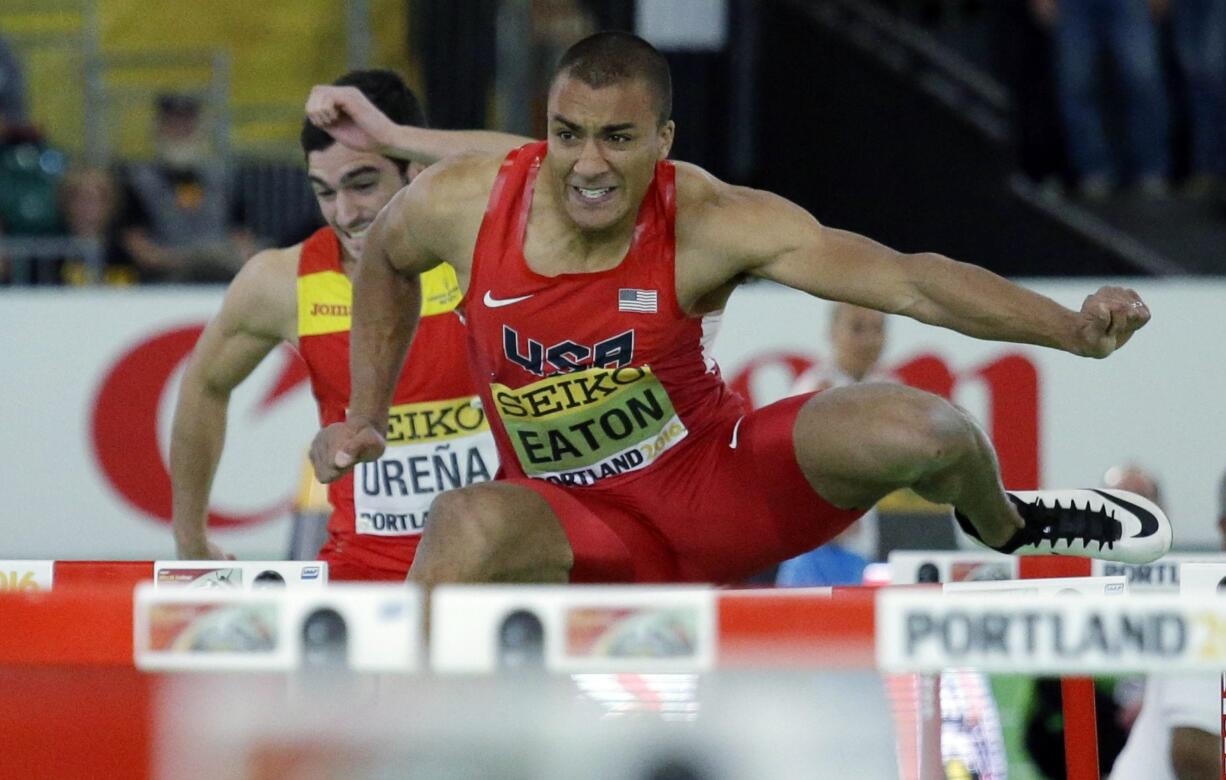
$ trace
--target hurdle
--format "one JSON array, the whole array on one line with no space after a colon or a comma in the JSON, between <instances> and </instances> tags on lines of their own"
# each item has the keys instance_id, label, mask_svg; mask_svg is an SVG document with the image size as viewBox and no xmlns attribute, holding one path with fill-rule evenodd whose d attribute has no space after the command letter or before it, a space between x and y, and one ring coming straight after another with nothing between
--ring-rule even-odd
<instances>
[{"instance_id":1,"label":"hurdle","mask_svg":"<svg viewBox=\"0 0 1226 780\"><path fill-rule=\"evenodd\" d=\"M915 604L913 615L938 614L952 599L935 586L750 591L643 587L626 589L646 595L634 603L664 605L681 592L708 616L709 663L696 673L762 669L818 669L875 670L898 675L931 675L943 668L966 666L1025 673L1059 673L1067 681L1084 683L1066 696L1066 754L1071 778L1098 769L1084 759L1096 743L1091 682L1080 660L1029 659L1025 654L997 658L968 655L930 657L897 655L898 638L909 626L900 616L898 603ZM130 683L128 701L140 703L157 684L158 675L135 675L133 586L123 578L152 570L148 562L131 562L117 569L100 562L99 581L91 586L72 576L58 579L53 590L0 593L0 617L7 630L0 634L0 667L10 681L26 676L47 680L70 669L77 678L112 672ZM1109 616L1132 610L1142 619L1159 606L1179 618L1201 659L1180 656L1160 659L1134 654L1114 664L1111 671L1226 668L1226 644L1205 633L1221 611L1211 599L1176 597L1154 603L1140 597L1109 602L1073 600L1071 604L1035 602L1044 612L1073 624L1086 614ZM929 779L940 769L939 740L912 737L898 730L898 750L905 755L906 776ZM558 602L621 609L617 588L556 588ZM1032 561L1061 561L1060 567L1034 567L1024 559L1018 564L1023 577L1089 574L1089 570L1070 568L1078 559L1036 558ZM939 725L939 707L933 710L931 688L915 702L920 721L930 726L934 714ZM974 611L986 604L998 610L1016 609L1020 603L983 597L959 609ZM513 601L530 603L528 594L549 591L541 586L494 588L514 595ZM435 613L435 625L466 619L461 611ZM465 627L475 642L495 623L496 613L485 625ZM1075 697L1088 695L1091 708L1078 711ZM14 682L9 691L30 690L30 686ZM88 573L88 562L66 568ZM436 610L446 601L436 595ZM421 671L431 677L428 664ZM607 594L595 600L591 593Z\"/></svg>"}]
</instances>

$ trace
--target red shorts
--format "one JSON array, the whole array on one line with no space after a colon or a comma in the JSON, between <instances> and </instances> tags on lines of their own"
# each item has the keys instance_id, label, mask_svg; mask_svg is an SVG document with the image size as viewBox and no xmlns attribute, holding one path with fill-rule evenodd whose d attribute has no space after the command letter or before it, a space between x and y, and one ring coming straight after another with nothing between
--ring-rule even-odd
<instances>
[{"instance_id":1,"label":"red shorts","mask_svg":"<svg viewBox=\"0 0 1226 780\"><path fill-rule=\"evenodd\" d=\"M574 554L571 582L736 582L831 540L865 512L835 508L814 491L796 463L792 432L799 409L812 394L785 399L714 427L677 450L669 461L610 487L565 487L537 479L515 478L506 481L528 487L543 497L561 520Z\"/></svg>"},{"instance_id":2,"label":"red shorts","mask_svg":"<svg viewBox=\"0 0 1226 780\"><path fill-rule=\"evenodd\" d=\"M318 554L319 559L328 563L328 581L387 581L404 582L411 560L402 560L403 556L380 555L370 550L348 543L343 539L339 539L334 535L330 535Z\"/></svg>"}]
</instances>

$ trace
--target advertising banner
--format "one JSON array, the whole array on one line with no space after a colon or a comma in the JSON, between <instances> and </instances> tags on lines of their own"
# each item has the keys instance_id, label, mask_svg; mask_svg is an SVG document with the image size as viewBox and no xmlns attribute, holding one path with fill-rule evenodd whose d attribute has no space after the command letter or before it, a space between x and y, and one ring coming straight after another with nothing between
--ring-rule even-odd
<instances>
[{"instance_id":1,"label":"advertising banner","mask_svg":"<svg viewBox=\"0 0 1226 780\"><path fill-rule=\"evenodd\" d=\"M0 434L19 466L0 471L0 553L4 558L158 560L174 557L168 456L171 424L180 376L199 332L221 304L221 287L116 290L25 290L0 293L0 391ZM1226 464L1226 415L1215 408L1226 385L1226 361L1216 360L1219 334L1226 332L1226 283L1129 280L1149 303L1155 319L1120 352L1105 360L1089 360L1049 349L981 341L899 316L889 317L882 367L890 377L949 398L975 415L995 442L1006 486L1014 489L1095 487L1108 467L1132 460L1158 475L1178 548L1218 549L1216 487ZM304 368L290 348L278 349L232 394L223 455L213 488L210 521L216 543L241 558L278 559L288 551L292 500L306 464L304 454L319 424ZM725 378L757 406L784 397L798 374L829 359L830 303L766 283L754 283L734 293L712 350ZM1075 309L1099 281L1027 283Z\"/></svg>"}]
</instances>

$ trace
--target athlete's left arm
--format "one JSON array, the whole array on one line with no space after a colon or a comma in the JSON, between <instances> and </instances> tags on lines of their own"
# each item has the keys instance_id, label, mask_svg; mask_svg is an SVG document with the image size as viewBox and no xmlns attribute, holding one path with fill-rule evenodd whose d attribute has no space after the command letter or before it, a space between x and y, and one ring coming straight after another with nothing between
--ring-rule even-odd
<instances>
[{"instance_id":1,"label":"athlete's left arm","mask_svg":"<svg viewBox=\"0 0 1226 780\"><path fill-rule=\"evenodd\" d=\"M312 88L305 109L307 116L313 124L326 131L342 144L355 150L411 160L425 166L454 155L472 153L502 155L535 139L489 130L450 130L395 124L357 88L350 86L318 85Z\"/></svg>"},{"instance_id":2,"label":"athlete's left arm","mask_svg":"<svg viewBox=\"0 0 1226 780\"><path fill-rule=\"evenodd\" d=\"M1083 356L1104 357L1124 344L1150 317L1148 309L1133 290L1106 286L1086 298L1080 311L1072 311L1044 296L1013 283L985 269L934 253L903 254L862 235L821 225L812 215L784 198L760 190L718 184L702 206L702 243L721 255L733 275L755 275L825 298L909 316L919 321L949 328L977 338L1050 346Z\"/></svg>"}]
</instances>

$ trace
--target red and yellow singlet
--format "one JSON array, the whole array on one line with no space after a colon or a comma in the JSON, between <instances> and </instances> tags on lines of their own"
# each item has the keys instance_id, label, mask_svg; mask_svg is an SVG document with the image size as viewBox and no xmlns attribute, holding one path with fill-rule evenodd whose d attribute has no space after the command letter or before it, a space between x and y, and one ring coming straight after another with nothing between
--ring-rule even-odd
<instances>
[{"instance_id":1,"label":"red and yellow singlet","mask_svg":"<svg viewBox=\"0 0 1226 780\"><path fill-rule=\"evenodd\" d=\"M334 554L384 569L406 569L414 555L431 501L442 490L492 479L497 469L497 458L484 413L476 397L465 354L465 328L454 310L461 296L452 267L443 265L422 276L423 299L420 324L394 393L387 434L388 451L377 461L358 465L354 471L329 485L328 496L333 509L324 559ZM313 394L319 405L322 426L344 420L350 394L350 336L352 285L342 268L340 242L329 227L313 234L303 245L298 270L298 348L308 367Z\"/></svg>"}]
</instances>

